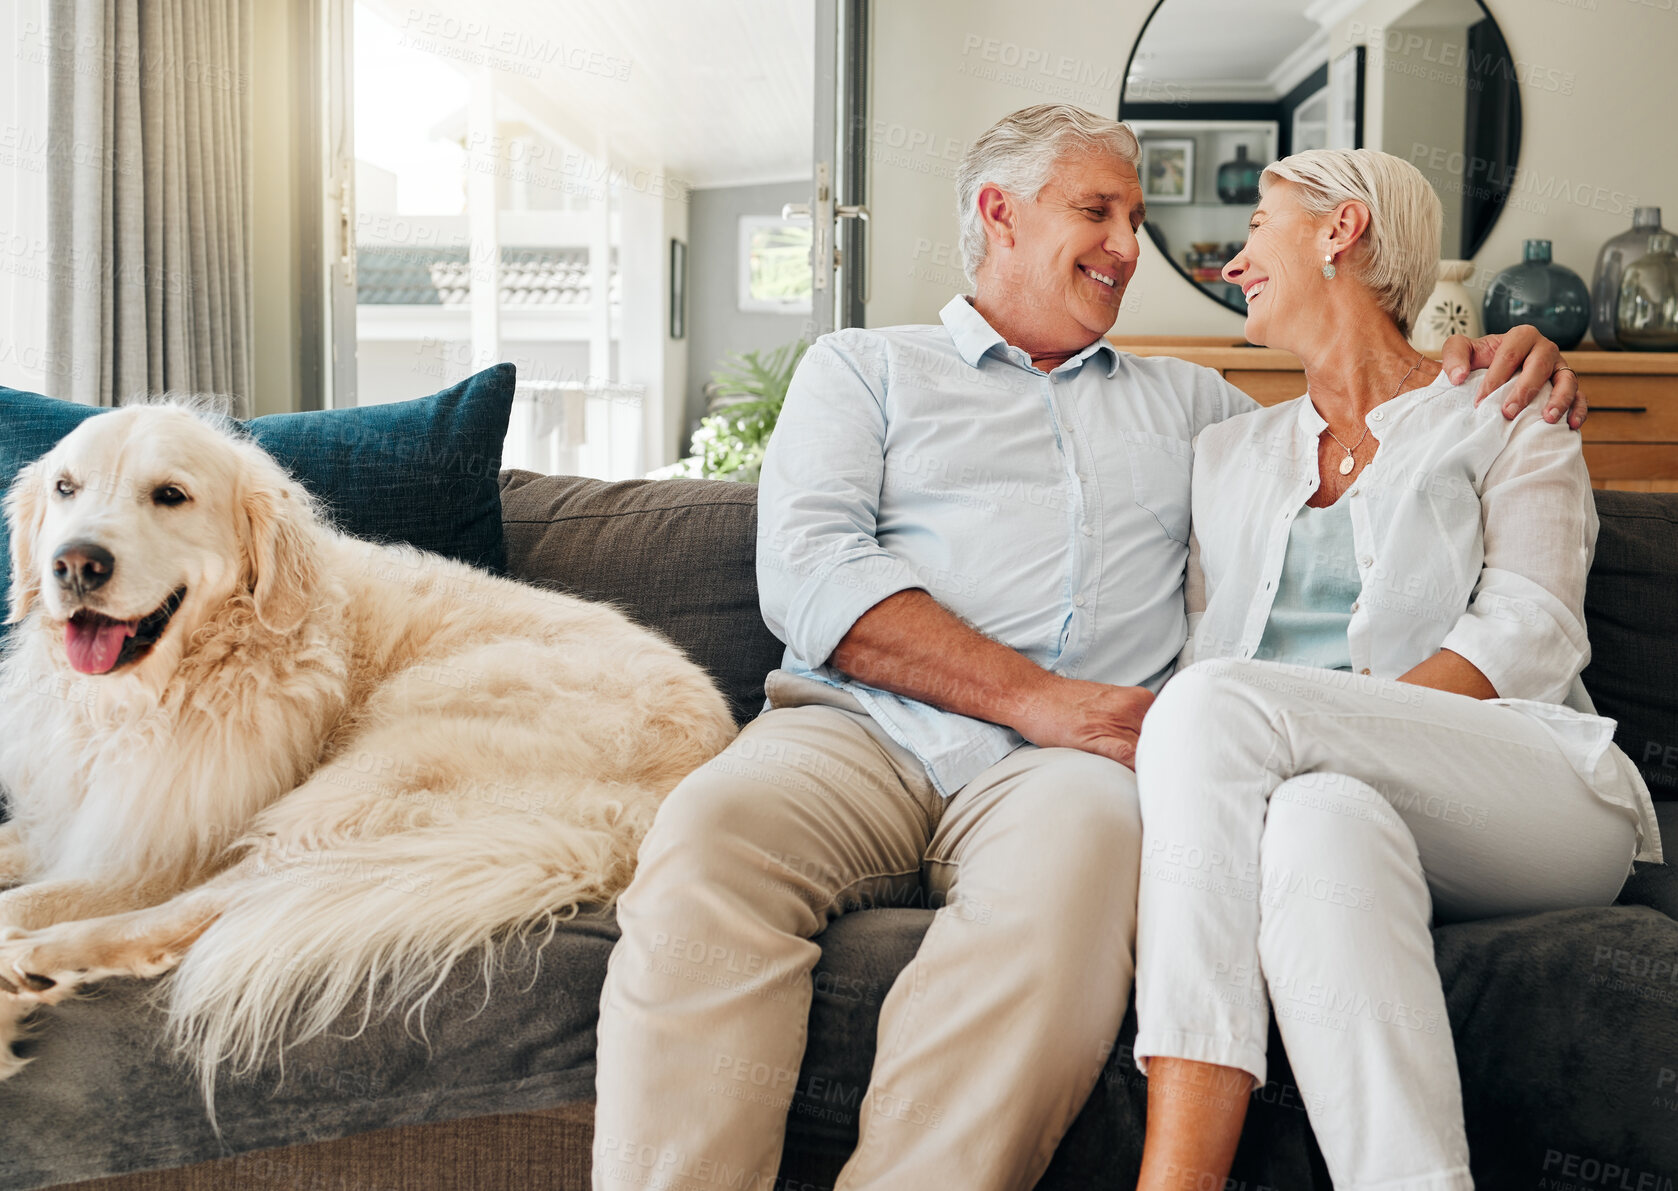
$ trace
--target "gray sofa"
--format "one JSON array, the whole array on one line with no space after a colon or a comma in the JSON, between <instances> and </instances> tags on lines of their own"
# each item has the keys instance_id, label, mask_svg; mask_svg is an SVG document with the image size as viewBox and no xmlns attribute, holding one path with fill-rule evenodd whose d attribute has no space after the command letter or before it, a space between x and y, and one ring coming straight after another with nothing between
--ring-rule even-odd
<instances>
[{"instance_id":1,"label":"gray sofa","mask_svg":"<svg viewBox=\"0 0 1678 1191\"><path fill-rule=\"evenodd\" d=\"M475 972L457 972L420 1032L395 1019L374 1022L357 1037L326 1037L288 1052L284 1068L221 1083L218 1138L191 1081L155 1043L157 1019L145 986L123 983L54 1011L30 1046L39 1061L0 1088L0 1191L77 1182L117 1191L241 1188L586 1188L596 1003L615 929L609 914L577 919L543 953L539 967L515 961L486 1000ZM1445 927L1434 936L1461 1063L1476 1178L1482 1188L1672 1188L1678 1163L1678 874L1663 865L1640 868L1617 906ZM510 472L501 477L510 567L517 576L612 602L668 634L715 674L742 720L760 707L763 677L781 653L758 614L753 576L755 489L701 480L619 484ZM1645 765L1657 797L1678 794L1678 495L1598 493L1603 525L1588 607L1596 658L1585 679L1605 712L1622 720L1621 745ZM929 910L874 909L842 919L825 933L805 1067L790 1118L786 1186L827 1188L852 1143L881 998L929 925ZM1145 1085L1130 1060L1133 1018L1041 1186L1070 1189L1131 1187L1138 1166ZM1330 1186L1285 1062L1274 1062L1272 1082L1256 1094L1231 1186L1289 1191ZM1678 847L1678 819L1663 812L1668 838Z\"/></svg>"}]
</instances>

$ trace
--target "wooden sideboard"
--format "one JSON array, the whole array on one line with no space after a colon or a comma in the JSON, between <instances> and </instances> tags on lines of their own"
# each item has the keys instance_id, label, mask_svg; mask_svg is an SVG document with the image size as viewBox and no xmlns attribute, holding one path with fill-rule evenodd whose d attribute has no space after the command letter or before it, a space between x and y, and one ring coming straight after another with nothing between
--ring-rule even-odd
<instances>
[{"instance_id":1,"label":"wooden sideboard","mask_svg":"<svg viewBox=\"0 0 1678 1191\"><path fill-rule=\"evenodd\" d=\"M1590 404L1590 414L1583 430L1585 455L1595 488L1678 492L1678 353L1613 352L1577 350L1565 353ZM1301 395L1306 387L1299 358L1285 351L1252 346L1225 337L1114 336L1109 341L1135 355L1172 355L1213 369L1265 406Z\"/></svg>"}]
</instances>

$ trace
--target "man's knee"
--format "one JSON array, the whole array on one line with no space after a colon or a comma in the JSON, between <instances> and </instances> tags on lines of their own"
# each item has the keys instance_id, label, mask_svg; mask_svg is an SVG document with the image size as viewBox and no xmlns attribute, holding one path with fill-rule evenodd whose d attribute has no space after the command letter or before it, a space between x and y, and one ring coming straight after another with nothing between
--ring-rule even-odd
<instances>
[{"instance_id":1,"label":"man's knee","mask_svg":"<svg viewBox=\"0 0 1678 1191\"><path fill-rule=\"evenodd\" d=\"M1084 892L1095 897L1114 873L1133 873L1138 866L1142 836L1142 822L1135 776L1130 769L1110 759L1072 749L1043 750L1045 763L1030 783L1036 798L1021 798L1022 811L1028 818L1032 840L1053 885L1065 888L1074 897Z\"/></svg>"},{"instance_id":2,"label":"man's knee","mask_svg":"<svg viewBox=\"0 0 1678 1191\"><path fill-rule=\"evenodd\" d=\"M784 820L788 803L797 799L797 792L789 787L773 785L745 774L724 753L688 775L663 801L641 849L637 881L643 885L656 874L678 875L687 881L725 875L746 861L775 851L776 825Z\"/></svg>"}]
</instances>

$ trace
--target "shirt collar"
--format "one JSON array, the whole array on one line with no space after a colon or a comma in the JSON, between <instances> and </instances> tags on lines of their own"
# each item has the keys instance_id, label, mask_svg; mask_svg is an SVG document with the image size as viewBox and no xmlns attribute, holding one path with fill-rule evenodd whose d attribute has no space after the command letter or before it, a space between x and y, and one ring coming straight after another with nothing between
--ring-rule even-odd
<instances>
[{"instance_id":1,"label":"shirt collar","mask_svg":"<svg viewBox=\"0 0 1678 1191\"><path fill-rule=\"evenodd\" d=\"M994 349L1009 347L1005 340L972 305L967 296L958 294L940 311L940 317L962 359L970 366L977 368L985 355ZM1056 368L1056 372L1075 364L1080 366L1097 352L1107 352L1106 375L1110 378L1117 372L1121 358L1119 351L1104 338L1100 338Z\"/></svg>"},{"instance_id":2,"label":"shirt collar","mask_svg":"<svg viewBox=\"0 0 1678 1191\"><path fill-rule=\"evenodd\" d=\"M1297 420L1300 427L1308 438L1317 438L1327 427L1327 423L1316 409L1308 394L1300 400Z\"/></svg>"}]
</instances>

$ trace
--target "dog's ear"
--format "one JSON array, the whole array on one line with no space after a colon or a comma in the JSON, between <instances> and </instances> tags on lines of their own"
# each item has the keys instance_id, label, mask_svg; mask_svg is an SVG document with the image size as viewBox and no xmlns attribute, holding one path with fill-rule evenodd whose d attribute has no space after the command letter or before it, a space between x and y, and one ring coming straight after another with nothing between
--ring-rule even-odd
<instances>
[{"instance_id":1,"label":"dog's ear","mask_svg":"<svg viewBox=\"0 0 1678 1191\"><path fill-rule=\"evenodd\" d=\"M40 593L40 577L37 562L37 542L45 517L45 502L42 495L42 464L39 459L18 472L5 498L4 507L8 530L11 577L8 598L10 609L5 624L16 624L24 620Z\"/></svg>"},{"instance_id":2,"label":"dog's ear","mask_svg":"<svg viewBox=\"0 0 1678 1191\"><path fill-rule=\"evenodd\" d=\"M310 611L321 575L314 514L309 499L272 464L250 479L242 503L245 581L251 593L256 619L271 631L286 632L296 628Z\"/></svg>"}]
</instances>

